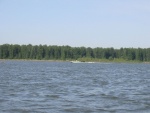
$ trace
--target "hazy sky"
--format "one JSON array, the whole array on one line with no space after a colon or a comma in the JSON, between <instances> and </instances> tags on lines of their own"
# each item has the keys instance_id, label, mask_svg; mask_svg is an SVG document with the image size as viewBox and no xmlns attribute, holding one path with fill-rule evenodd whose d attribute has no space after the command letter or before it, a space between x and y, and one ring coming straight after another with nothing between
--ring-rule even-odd
<instances>
[{"instance_id":1,"label":"hazy sky","mask_svg":"<svg viewBox=\"0 0 150 113\"><path fill-rule=\"evenodd\" d=\"M0 0L0 44L6 44L4 43L13 44L30 44L37 45L41 44L54 45L69 45L73 47L77 46L94 47L112 47L116 48L125 47L136 47L146 48L150 47L150 0Z\"/></svg>"}]
</instances>

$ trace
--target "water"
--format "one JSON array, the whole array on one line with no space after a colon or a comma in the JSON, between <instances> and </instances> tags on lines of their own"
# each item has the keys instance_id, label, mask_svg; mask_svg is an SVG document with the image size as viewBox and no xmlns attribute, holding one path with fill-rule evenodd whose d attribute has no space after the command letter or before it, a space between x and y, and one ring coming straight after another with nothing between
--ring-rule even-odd
<instances>
[{"instance_id":1,"label":"water","mask_svg":"<svg viewBox=\"0 0 150 113\"><path fill-rule=\"evenodd\" d=\"M81 113L144 113L150 113L150 64L138 64L116 63L95 63L91 64L85 63L76 63L76 64L68 62L55 62L23 61L0 61L0 113Z\"/></svg>"}]
</instances>

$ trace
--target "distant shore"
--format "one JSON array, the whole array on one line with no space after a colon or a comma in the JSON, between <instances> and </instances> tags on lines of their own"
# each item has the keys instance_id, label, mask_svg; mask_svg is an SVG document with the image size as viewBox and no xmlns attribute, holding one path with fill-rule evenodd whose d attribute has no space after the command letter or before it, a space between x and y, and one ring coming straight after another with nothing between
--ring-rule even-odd
<instances>
[{"instance_id":1,"label":"distant shore","mask_svg":"<svg viewBox=\"0 0 150 113\"><path fill-rule=\"evenodd\" d=\"M41 61L52 62L66 62L66 60L47 60L41 59L43 60L33 59L0 59L0 61L39 61L43 62Z\"/></svg>"},{"instance_id":2,"label":"distant shore","mask_svg":"<svg viewBox=\"0 0 150 113\"><path fill-rule=\"evenodd\" d=\"M86 47L78 47L64 46L60 46L54 45L56 46L50 45L34 45L28 44L30 45L6 44L2 44L4 45L0 45L0 59L22 60L46 61L66 61L77 60L83 62L132 62L134 63L147 62L145 63L150 62L150 48L126 48L114 49L113 47L109 48L104 48L98 47L94 48Z\"/></svg>"},{"instance_id":3,"label":"distant shore","mask_svg":"<svg viewBox=\"0 0 150 113\"><path fill-rule=\"evenodd\" d=\"M0 59L0 62L9 61L30 61L45 62L70 62L75 61L77 60L71 59L73 60L62 60L56 59L58 60L52 59L48 59L50 60L44 59ZM131 61L119 60L110 60L104 59L101 59L97 60L91 60L85 61L79 60L76 61L82 62L92 62L99 63L103 62L114 63L141 63L150 64L150 62L143 62L135 61L129 60Z\"/></svg>"}]
</instances>

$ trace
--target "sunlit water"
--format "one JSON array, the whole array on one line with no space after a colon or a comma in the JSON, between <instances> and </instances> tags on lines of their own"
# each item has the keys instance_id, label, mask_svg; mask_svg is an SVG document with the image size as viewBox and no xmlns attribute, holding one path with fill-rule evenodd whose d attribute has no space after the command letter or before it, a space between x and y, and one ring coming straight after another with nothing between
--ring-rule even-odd
<instances>
[{"instance_id":1,"label":"sunlit water","mask_svg":"<svg viewBox=\"0 0 150 113\"><path fill-rule=\"evenodd\" d=\"M116 63L81 63L59 62L19 61L0 61L0 113L81 113L144 113L150 113L150 64L138 64Z\"/></svg>"}]
</instances>

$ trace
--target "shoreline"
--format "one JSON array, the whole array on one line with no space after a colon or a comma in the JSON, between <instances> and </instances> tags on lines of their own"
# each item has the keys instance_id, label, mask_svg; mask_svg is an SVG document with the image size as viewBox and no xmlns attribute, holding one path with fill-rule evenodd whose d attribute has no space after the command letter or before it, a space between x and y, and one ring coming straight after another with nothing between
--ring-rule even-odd
<instances>
[{"instance_id":1,"label":"shoreline","mask_svg":"<svg viewBox=\"0 0 150 113\"><path fill-rule=\"evenodd\" d=\"M42 60L37 60L37 59L0 59L0 61L39 61L39 62L43 62L46 61L46 62L68 62L66 60L43 60L43 59ZM68 61L69 62L69 61Z\"/></svg>"},{"instance_id":2,"label":"shoreline","mask_svg":"<svg viewBox=\"0 0 150 113\"><path fill-rule=\"evenodd\" d=\"M49 60L41 59L43 60L33 59L0 59L0 62L3 61L1 62L6 61L29 61L42 62L72 62L77 60ZM146 62L134 61L120 61L110 60L112 61L105 59L99 59L99 61L93 61L95 60L87 61L83 61L86 62L100 63L139 63L150 64L150 62ZM79 60L79 62L83 62L81 61Z\"/></svg>"}]
</instances>

